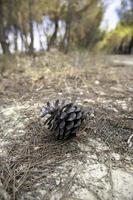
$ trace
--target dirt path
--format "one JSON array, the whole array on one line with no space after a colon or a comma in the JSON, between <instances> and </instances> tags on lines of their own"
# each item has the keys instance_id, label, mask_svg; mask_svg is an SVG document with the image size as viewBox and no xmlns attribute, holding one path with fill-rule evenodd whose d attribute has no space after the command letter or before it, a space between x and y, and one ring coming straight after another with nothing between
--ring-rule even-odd
<instances>
[{"instance_id":1,"label":"dirt path","mask_svg":"<svg viewBox=\"0 0 133 200\"><path fill-rule=\"evenodd\" d=\"M33 57L18 57L13 60L15 68L4 71L0 84L0 116L1 120L0 133L0 157L1 161L0 166L1 179L0 184L0 199L8 200L11 199L23 200L36 199L40 200L45 199L56 200L60 199L65 200L89 200L133 200L133 146L126 143L133 132L133 73L132 58L126 57L99 57L92 58L92 55L75 53L66 56L53 51L52 56L49 52L45 56ZM93 119L88 120L85 128L82 132L78 133L77 137L69 141L56 141L51 134L43 126L39 117L39 111L41 106L49 100L53 100L57 98L64 99L69 101L73 101L77 104L81 105L93 114Z\"/></svg>"}]
</instances>

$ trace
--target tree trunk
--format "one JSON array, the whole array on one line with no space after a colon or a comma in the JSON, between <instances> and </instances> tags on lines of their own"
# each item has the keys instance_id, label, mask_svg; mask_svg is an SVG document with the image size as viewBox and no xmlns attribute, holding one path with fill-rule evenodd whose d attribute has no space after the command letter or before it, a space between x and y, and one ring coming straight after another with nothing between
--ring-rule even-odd
<instances>
[{"instance_id":1,"label":"tree trunk","mask_svg":"<svg viewBox=\"0 0 133 200\"><path fill-rule=\"evenodd\" d=\"M18 37L18 30L16 26L14 24L14 42L15 48L14 49L16 53L18 50L18 45L17 41Z\"/></svg>"},{"instance_id":2,"label":"tree trunk","mask_svg":"<svg viewBox=\"0 0 133 200\"><path fill-rule=\"evenodd\" d=\"M64 53L67 53L69 49L70 37L70 32L71 24L67 22L66 24L66 28L64 36L62 42L61 40L60 49L64 51Z\"/></svg>"},{"instance_id":3,"label":"tree trunk","mask_svg":"<svg viewBox=\"0 0 133 200\"><path fill-rule=\"evenodd\" d=\"M129 49L128 54L132 54L133 46L133 35L132 37L129 44Z\"/></svg>"},{"instance_id":4,"label":"tree trunk","mask_svg":"<svg viewBox=\"0 0 133 200\"><path fill-rule=\"evenodd\" d=\"M65 35L64 33L63 41L62 39L60 46L60 49L64 51L64 53L67 53L69 49L70 41L70 37L71 25L73 18L72 20L73 16L72 11L73 13L72 5L72 1L69 0L68 9L66 20L65 24L66 23Z\"/></svg>"},{"instance_id":5,"label":"tree trunk","mask_svg":"<svg viewBox=\"0 0 133 200\"><path fill-rule=\"evenodd\" d=\"M24 52L25 51L24 48L25 45L23 33L24 32L20 31L20 35L22 44L21 47L21 52Z\"/></svg>"},{"instance_id":6,"label":"tree trunk","mask_svg":"<svg viewBox=\"0 0 133 200\"><path fill-rule=\"evenodd\" d=\"M33 21L32 8L33 0L29 0L29 21L30 35L30 39L31 39L29 47L29 52L32 53L34 52L34 39L33 26Z\"/></svg>"},{"instance_id":7,"label":"tree trunk","mask_svg":"<svg viewBox=\"0 0 133 200\"><path fill-rule=\"evenodd\" d=\"M7 30L4 24L4 17L3 8L2 1L0 1L0 41L2 49L4 54L9 54L10 53L9 49L9 45L7 33Z\"/></svg>"},{"instance_id":8,"label":"tree trunk","mask_svg":"<svg viewBox=\"0 0 133 200\"><path fill-rule=\"evenodd\" d=\"M53 35L51 37L49 42L48 43L48 49L49 51L50 47L55 45L56 37L57 39L58 27L58 17L55 17L54 21L55 27Z\"/></svg>"},{"instance_id":9,"label":"tree trunk","mask_svg":"<svg viewBox=\"0 0 133 200\"><path fill-rule=\"evenodd\" d=\"M26 53L27 51L28 53L29 49L27 38L27 34L24 30L23 34L23 38L25 50ZM31 50L30 53L32 53Z\"/></svg>"},{"instance_id":10,"label":"tree trunk","mask_svg":"<svg viewBox=\"0 0 133 200\"><path fill-rule=\"evenodd\" d=\"M0 41L2 49L4 54L9 54L10 53L9 48L9 44L7 40L6 31L4 27L2 28L0 28ZM2 29L3 29L3 30L2 31Z\"/></svg>"}]
</instances>

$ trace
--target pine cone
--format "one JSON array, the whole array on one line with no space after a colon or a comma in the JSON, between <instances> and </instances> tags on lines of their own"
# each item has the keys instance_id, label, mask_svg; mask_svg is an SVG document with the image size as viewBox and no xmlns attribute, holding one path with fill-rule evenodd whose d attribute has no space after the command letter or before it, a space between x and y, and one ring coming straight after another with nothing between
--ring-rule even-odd
<instances>
[{"instance_id":1,"label":"pine cone","mask_svg":"<svg viewBox=\"0 0 133 200\"><path fill-rule=\"evenodd\" d=\"M72 103L70 103L66 104L63 100L60 104L59 100L56 100L54 104L52 104L48 102L46 106L42 107L41 113L41 117L46 117L44 116L49 115L45 121L44 124L47 125L48 129L50 129L54 134L57 139L66 139L71 137L76 136L76 132L78 131L85 120L87 116L87 112L86 114L83 110Z\"/></svg>"}]
</instances>

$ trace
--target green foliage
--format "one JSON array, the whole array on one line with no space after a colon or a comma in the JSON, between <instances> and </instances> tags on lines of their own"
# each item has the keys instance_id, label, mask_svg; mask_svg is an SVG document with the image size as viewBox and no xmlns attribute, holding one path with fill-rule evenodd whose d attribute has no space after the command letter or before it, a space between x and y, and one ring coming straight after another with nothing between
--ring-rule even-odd
<instances>
[{"instance_id":1,"label":"green foliage","mask_svg":"<svg viewBox=\"0 0 133 200\"><path fill-rule=\"evenodd\" d=\"M102 41L99 42L97 46L98 50L103 50L110 53L125 53L123 52L119 52L120 47L121 48L125 49L128 44L132 40L133 34L133 27L129 26L124 26L120 24L119 24L116 29L108 33L106 33Z\"/></svg>"},{"instance_id":2,"label":"green foliage","mask_svg":"<svg viewBox=\"0 0 133 200\"><path fill-rule=\"evenodd\" d=\"M71 36L71 43L74 45L81 47L89 47L94 45L98 38L100 33L99 28L102 19L103 13L102 4L99 4L99 1L95 0L94 1L90 0L88 0L82 9L77 11L76 10L77 16L78 17L74 19L72 23ZM85 7L88 9L84 9ZM88 5L88 8L87 7ZM83 9L83 12L82 10Z\"/></svg>"},{"instance_id":3,"label":"green foliage","mask_svg":"<svg viewBox=\"0 0 133 200\"><path fill-rule=\"evenodd\" d=\"M120 21L115 30L105 33L103 39L98 43L97 48L99 50L103 50L109 53L127 54L131 54L133 51L133 0L122 0L121 3L121 7L118 11L119 17L120 17Z\"/></svg>"}]
</instances>

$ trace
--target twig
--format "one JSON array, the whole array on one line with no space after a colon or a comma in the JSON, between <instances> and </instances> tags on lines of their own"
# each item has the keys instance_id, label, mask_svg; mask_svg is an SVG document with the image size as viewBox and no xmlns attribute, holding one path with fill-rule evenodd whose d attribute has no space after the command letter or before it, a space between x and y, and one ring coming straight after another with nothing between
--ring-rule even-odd
<instances>
[{"instance_id":1,"label":"twig","mask_svg":"<svg viewBox=\"0 0 133 200\"><path fill-rule=\"evenodd\" d=\"M129 148L131 148L133 144L133 142L131 141L133 137L133 135L132 133L128 139L127 143Z\"/></svg>"}]
</instances>

